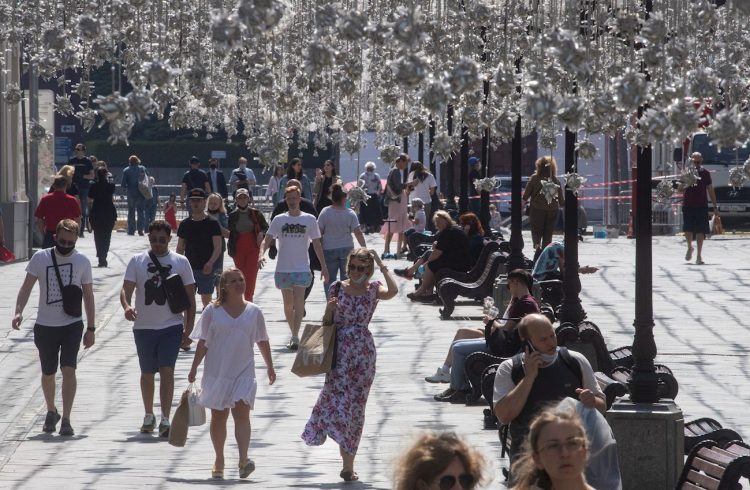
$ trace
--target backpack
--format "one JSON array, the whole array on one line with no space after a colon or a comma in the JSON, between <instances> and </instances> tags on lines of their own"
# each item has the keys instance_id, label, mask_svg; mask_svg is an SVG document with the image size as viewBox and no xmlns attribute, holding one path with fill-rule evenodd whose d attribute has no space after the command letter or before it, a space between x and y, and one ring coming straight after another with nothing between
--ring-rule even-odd
<instances>
[{"instance_id":1,"label":"backpack","mask_svg":"<svg viewBox=\"0 0 750 490\"><path fill-rule=\"evenodd\" d=\"M565 365L575 374L579 382L579 386L583 388L583 377L581 367L579 363L570 353L566 347L560 347L559 352L560 357ZM522 358L523 352L512 356L512 362L511 379L516 386L524 377L525 375L522 362Z\"/></svg>"}]
</instances>

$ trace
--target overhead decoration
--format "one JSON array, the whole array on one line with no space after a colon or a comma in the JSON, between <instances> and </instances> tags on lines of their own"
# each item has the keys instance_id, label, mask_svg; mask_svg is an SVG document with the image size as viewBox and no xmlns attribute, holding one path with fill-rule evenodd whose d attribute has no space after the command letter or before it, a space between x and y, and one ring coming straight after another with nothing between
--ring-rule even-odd
<instances>
[{"instance_id":1,"label":"overhead decoration","mask_svg":"<svg viewBox=\"0 0 750 490\"><path fill-rule=\"evenodd\" d=\"M495 189L497 183L495 177L487 177L480 179L474 179L473 184L477 192L485 191L490 192Z\"/></svg>"},{"instance_id":2,"label":"overhead decoration","mask_svg":"<svg viewBox=\"0 0 750 490\"><path fill-rule=\"evenodd\" d=\"M548 179L541 180L542 187L540 192L546 199L548 204L550 204L554 201L558 200L560 186L553 181Z\"/></svg>"},{"instance_id":3,"label":"overhead decoration","mask_svg":"<svg viewBox=\"0 0 750 490\"><path fill-rule=\"evenodd\" d=\"M564 174L563 177L565 181L566 188L570 190L574 195L578 196L579 191L582 189L587 180L585 177L579 174L574 171L574 172Z\"/></svg>"},{"instance_id":4,"label":"overhead decoration","mask_svg":"<svg viewBox=\"0 0 750 490\"><path fill-rule=\"evenodd\" d=\"M674 193L674 187L671 179L662 179L657 185L655 192L655 197L657 202L663 203L669 201L673 197Z\"/></svg>"},{"instance_id":5,"label":"overhead decoration","mask_svg":"<svg viewBox=\"0 0 750 490\"><path fill-rule=\"evenodd\" d=\"M586 134L624 132L632 143L643 146L668 140L680 141L707 122L707 130L718 147L733 147L748 141L750 122L745 114L750 76L750 1L730 0L718 9L710 0L674 0L653 3L653 11L646 17L642 0L583 2L562 0L433 2L426 0L374 0L367 2L312 0L101 0L93 3L74 0L0 0L0 40L21 46L23 70L34 67L42 78L58 82L54 108L62 114L74 114L87 130L98 125L108 126L112 144L126 143L135 124L149 118L167 118L171 127L240 136L268 168L285 155L290 139L312 133L314 152L333 144L352 154L363 147L362 131L376 131L375 145L389 164L401 139L425 130L430 120L435 124L434 152L444 160L458 151L462 124L474 138L488 128L492 146L512 140L520 116L523 137L535 130L543 136L543 147L554 148L553 135L565 129L584 135L577 152L583 160L595 157L595 149L586 138ZM113 75L106 93L95 92L90 73L106 65ZM23 96L18 87L8 85L1 96L8 105L17 105ZM10 50L0 53L0 70L16 69L19 63ZM453 112L453 128L447 128L448 107ZM710 98L712 111L702 110Z\"/></svg>"}]
</instances>

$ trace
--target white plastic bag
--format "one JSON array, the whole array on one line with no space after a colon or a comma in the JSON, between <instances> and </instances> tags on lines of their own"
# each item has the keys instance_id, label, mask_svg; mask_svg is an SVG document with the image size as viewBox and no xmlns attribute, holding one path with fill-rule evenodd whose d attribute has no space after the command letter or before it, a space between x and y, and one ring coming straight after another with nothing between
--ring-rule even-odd
<instances>
[{"instance_id":1,"label":"white plastic bag","mask_svg":"<svg viewBox=\"0 0 750 490\"><path fill-rule=\"evenodd\" d=\"M199 426L206 423L206 419L205 408L199 404L198 397L199 399L199 390L192 382L188 387L188 426Z\"/></svg>"}]
</instances>

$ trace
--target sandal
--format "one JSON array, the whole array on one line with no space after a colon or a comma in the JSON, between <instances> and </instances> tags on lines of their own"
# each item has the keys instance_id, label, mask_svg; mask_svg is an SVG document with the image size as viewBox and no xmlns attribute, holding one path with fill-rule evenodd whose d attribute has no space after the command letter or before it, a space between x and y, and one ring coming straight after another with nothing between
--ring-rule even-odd
<instances>
[{"instance_id":1,"label":"sandal","mask_svg":"<svg viewBox=\"0 0 750 490\"><path fill-rule=\"evenodd\" d=\"M215 479L223 479L224 477L224 469L217 469L216 466L213 466L211 472L211 477Z\"/></svg>"},{"instance_id":2,"label":"sandal","mask_svg":"<svg viewBox=\"0 0 750 490\"><path fill-rule=\"evenodd\" d=\"M340 477L346 482L356 481L360 479L359 478L356 472L348 470L342 470L340 474Z\"/></svg>"},{"instance_id":3,"label":"sandal","mask_svg":"<svg viewBox=\"0 0 750 490\"><path fill-rule=\"evenodd\" d=\"M244 462L240 462L239 467L240 471L239 472L239 477L243 479L248 477L255 469L255 464L253 460L248 460Z\"/></svg>"}]
</instances>

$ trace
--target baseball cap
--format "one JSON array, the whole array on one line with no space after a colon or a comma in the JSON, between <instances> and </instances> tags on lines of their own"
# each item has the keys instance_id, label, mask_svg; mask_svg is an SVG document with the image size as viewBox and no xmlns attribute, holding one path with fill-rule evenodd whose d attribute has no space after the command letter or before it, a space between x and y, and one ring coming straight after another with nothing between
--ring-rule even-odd
<instances>
[{"instance_id":1,"label":"baseball cap","mask_svg":"<svg viewBox=\"0 0 750 490\"><path fill-rule=\"evenodd\" d=\"M192 164L200 164L200 160L196 156L192 156L189 161L191 165Z\"/></svg>"},{"instance_id":2,"label":"baseball cap","mask_svg":"<svg viewBox=\"0 0 750 490\"><path fill-rule=\"evenodd\" d=\"M241 195L249 196L250 195L248 190L244 188L238 188L235 193L235 198L239 197Z\"/></svg>"},{"instance_id":3,"label":"baseball cap","mask_svg":"<svg viewBox=\"0 0 750 490\"><path fill-rule=\"evenodd\" d=\"M471 166L475 165L475 164L479 163L479 158L477 157L470 157L468 160L468 165Z\"/></svg>"},{"instance_id":4,"label":"baseball cap","mask_svg":"<svg viewBox=\"0 0 750 490\"><path fill-rule=\"evenodd\" d=\"M190 199L195 198L206 199L206 192L202 189L198 188L194 188L189 192L188 197Z\"/></svg>"}]
</instances>

